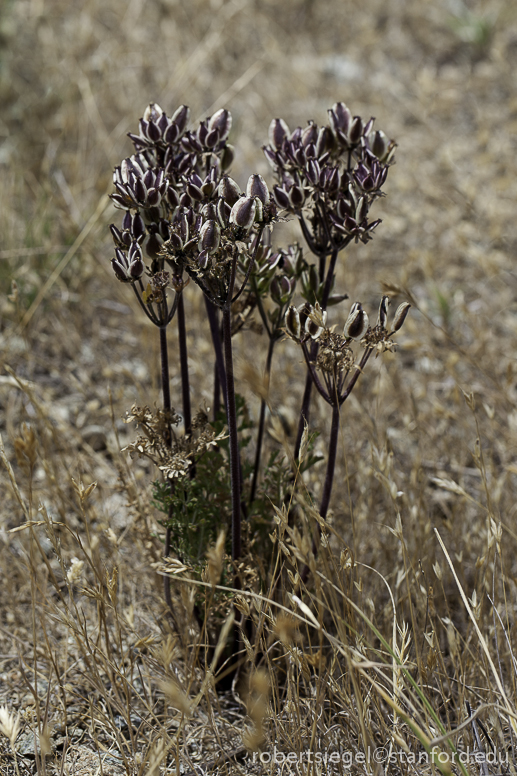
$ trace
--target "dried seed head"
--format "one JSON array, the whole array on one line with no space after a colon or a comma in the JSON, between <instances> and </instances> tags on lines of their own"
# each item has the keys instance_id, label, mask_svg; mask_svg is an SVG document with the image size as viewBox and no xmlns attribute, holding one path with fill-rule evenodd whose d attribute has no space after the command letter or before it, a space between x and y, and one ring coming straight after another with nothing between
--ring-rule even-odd
<instances>
[{"instance_id":1,"label":"dried seed head","mask_svg":"<svg viewBox=\"0 0 517 776\"><path fill-rule=\"evenodd\" d=\"M368 327L368 316L359 303L354 303L344 327L344 336L348 339L360 340L366 332Z\"/></svg>"},{"instance_id":2,"label":"dried seed head","mask_svg":"<svg viewBox=\"0 0 517 776\"><path fill-rule=\"evenodd\" d=\"M226 536L224 531L221 531L218 536L215 545L210 548L207 553L208 567L208 577L212 586L219 584L223 568L223 563L225 551L225 540Z\"/></svg>"},{"instance_id":3,"label":"dried seed head","mask_svg":"<svg viewBox=\"0 0 517 776\"><path fill-rule=\"evenodd\" d=\"M74 556L71 560L71 565L67 573L67 577L68 581L71 585L76 585L80 581L83 571L84 565L84 561L80 560Z\"/></svg>"},{"instance_id":4,"label":"dried seed head","mask_svg":"<svg viewBox=\"0 0 517 776\"><path fill-rule=\"evenodd\" d=\"M394 316L393 323L393 332L399 331L404 323L408 313L411 306L408 302L403 302L397 309Z\"/></svg>"}]
</instances>

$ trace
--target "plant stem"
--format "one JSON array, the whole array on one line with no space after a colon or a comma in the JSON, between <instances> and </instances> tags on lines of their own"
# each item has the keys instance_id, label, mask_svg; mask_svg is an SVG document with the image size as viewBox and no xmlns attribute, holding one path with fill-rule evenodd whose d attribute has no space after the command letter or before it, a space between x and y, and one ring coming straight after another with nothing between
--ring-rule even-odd
<instances>
[{"instance_id":1,"label":"plant stem","mask_svg":"<svg viewBox=\"0 0 517 776\"><path fill-rule=\"evenodd\" d=\"M325 519L329 507L333 484L336 460L340 421L340 409L339 404L336 400L332 407L332 414L331 429L329 442L327 466L319 512L322 518ZM312 547L313 554L316 558L317 551L317 547L321 533L321 526L317 522L316 531L316 536L313 538ZM300 577L302 582L306 583L310 570L306 564L302 570Z\"/></svg>"},{"instance_id":2,"label":"plant stem","mask_svg":"<svg viewBox=\"0 0 517 776\"><path fill-rule=\"evenodd\" d=\"M330 437L329 442L327 466L319 513L325 519L328 510L333 484L340 422L340 409L337 403L332 406L332 416ZM322 531L318 524L318 532Z\"/></svg>"},{"instance_id":3,"label":"plant stem","mask_svg":"<svg viewBox=\"0 0 517 776\"><path fill-rule=\"evenodd\" d=\"M185 432L185 436L190 436L192 429L191 409L188 364L188 357L186 333L185 318L185 310L184 306L183 293L179 294L177 311L178 321L178 332L180 361L182 392L183 413Z\"/></svg>"},{"instance_id":4,"label":"plant stem","mask_svg":"<svg viewBox=\"0 0 517 776\"><path fill-rule=\"evenodd\" d=\"M229 437L232 512L232 560L237 560L241 554L241 524L240 473L235 394L232 347L231 338L231 292L229 298L222 311L223 327L223 337L226 373L226 390L227 398L226 402Z\"/></svg>"},{"instance_id":5,"label":"plant stem","mask_svg":"<svg viewBox=\"0 0 517 776\"><path fill-rule=\"evenodd\" d=\"M266 399L264 396L261 401L258 432L257 437L255 458L252 482L249 500L250 507L255 498L258 476L260 467L261 453L265 423ZM267 382L267 390L269 390L269 385L272 359L274 347L276 340L273 333L270 337L268 350L265 369L265 382Z\"/></svg>"},{"instance_id":6,"label":"plant stem","mask_svg":"<svg viewBox=\"0 0 517 776\"><path fill-rule=\"evenodd\" d=\"M159 330L160 334L161 377L162 382L163 404L164 412L171 411L171 403L169 377L168 350L167 341L167 330L166 326L161 326ZM164 597L171 617L179 635L180 633L175 618L171 592L170 576L164 575ZM171 503L169 508L165 539L164 556L168 557L170 553L171 535L171 522L173 506L172 498ZM170 425L167 423L164 435L164 440L167 445L171 446L172 438ZM174 487L172 480L169 483L172 497Z\"/></svg>"},{"instance_id":7,"label":"plant stem","mask_svg":"<svg viewBox=\"0 0 517 776\"><path fill-rule=\"evenodd\" d=\"M310 408L310 403L312 388L312 378L308 370L306 377L304 392L302 402L295 446L294 455L296 461L299 456L301 442L305 424L309 422ZM338 255L340 249L335 248L332 252L328 270L326 275L321 305L322 310L326 310ZM311 348L310 356L311 362L315 360L318 350L318 344L313 342Z\"/></svg>"},{"instance_id":8,"label":"plant stem","mask_svg":"<svg viewBox=\"0 0 517 776\"><path fill-rule=\"evenodd\" d=\"M167 335L166 326L159 327L160 337L161 374L163 401L164 411L170 413L171 407L171 402L169 376L168 350L167 341ZM170 447L172 442L170 424L167 424L167 429L164 435L164 442Z\"/></svg>"},{"instance_id":9,"label":"plant stem","mask_svg":"<svg viewBox=\"0 0 517 776\"><path fill-rule=\"evenodd\" d=\"M216 367L219 379L219 383L222 388L225 407L227 404L227 396L226 379L223 350L221 342L220 329L219 324L217 307L212 303L206 295L204 295L206 310L210 328L216 363Z\"/></svg>"}]
</instances>

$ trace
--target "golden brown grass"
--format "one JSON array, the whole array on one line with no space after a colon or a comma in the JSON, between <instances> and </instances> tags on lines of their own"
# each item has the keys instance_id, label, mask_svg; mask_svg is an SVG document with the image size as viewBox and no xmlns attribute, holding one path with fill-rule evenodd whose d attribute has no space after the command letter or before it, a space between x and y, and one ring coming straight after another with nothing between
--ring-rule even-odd
<instances>
[{"instance_id":1,"label":"golden brown grass","mask_svg":"<svg viewBox=\"0 0 517 776\"><path fill-rule=\"evenodd\" d=\"M400 752L485 750L509 756L502 766L466 763L468 774L514 772L517 708L514 620L516 616L517 393L515 276L517 179L516 128L517 13L510 2L328 2L180 2L16 0L0 8L0 233L1 324L0 427L5 453L0 484L0 708L0 771L6 774L315 773L413 773L441 766L404 763ZM340 269L340 288L371 308L384 288L397 302L407 298L415 305L401 335L399 353L376 360L346 406L332 507L307 591L297 587L296 570L310 554L309 532L317 519L308 496L299 533L291 533L280 512L271 513L278 563L286 566L281 600L271 602L271 590L243 593L237 607L256 623L254 644L244 643L248 664L233 692L220 693L191 613L196 594L215 608L215 592L179 573L173 589L182 618L182 640L170 630L157 569L162 554L161 531L149 498L152 470L119 453L133 432L121 420L134 401L151 405L159 398L156 337L110 272L111 169L131 147L126 137L151 99L169 111L184 101L199 118L224 105L234 114L235 176L242 184L251 170L270 176L260 150L271 118L282 115L289 123L322 122L335 99L344 99L355 114L370 115L400 145L378 213L384 219L371 245L350 248ZM272 379L271 405L293 430L296 424L303 369L293 344L281 344ZM199 297L189 288L188 326L196 404L211 400L211 383L206 378L207 347ZM282 752L363 752L383 745L397 762L308 763L276 765L251 753L275 751ZM311 421L325 453L326 408L319 407ZM306 481L307 493L322 486L319 468ZM290 223L278 230L275 241L296 233ZM238 343L239 355L244 376L248 347ZM478 717L467 724L468 704Z\"/></svg>"}]
</instances>

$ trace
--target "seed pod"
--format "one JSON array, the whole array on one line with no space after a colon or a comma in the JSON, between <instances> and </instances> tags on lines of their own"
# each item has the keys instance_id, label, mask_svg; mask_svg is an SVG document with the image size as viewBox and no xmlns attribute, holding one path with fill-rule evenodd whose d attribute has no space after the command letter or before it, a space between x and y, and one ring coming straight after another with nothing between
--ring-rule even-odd
<instances>
[{"instance_id":1,"label":"seed pod","mask_svg":"<svg viewBox=\"0 0 517 776\"><path fill-rule=\"evenodd\" d=\"M352 118L351 113L345 103L341 102L336 102L328 112L331 128L335 132L340 129L346 136L348 133Z\"/></svg>"},{"instance_id":2,"label":"seed pod","mask_svg":"<svg viewBox=\"0 0 517 776\"><path fill-rule=\"evenodd\" d=\"M240 186L229 176L224 176L221 180L218 187L218 195L231 206L233 206L241 196Z\"/></svg>"},{"instance_id":3,"label":"seed pod","mask_svg":"<svg viewBox=\"0 0 517 776\"><path fill-rule=\"evenodd\" d=\"M388 139L384 132L380 131L375 131L377 132L369 134L369 141L372 152L378 159L382 161L386 157L389 145Z\"/></svg>"},{"instance_id":4,"label":"seed pod","mask_svg":"<svg viewBox=\"0 0 517 776\"><path fill-rule=\"evenodd\" d=\"M207 251L210 253L214 253L219 248L221 232L219 225L213 220L206 221L201 229L200 234L199 246L202 251Z\"/></svg>"},{"instance_id":5,"label":"seed pod","mask_svg":"<svg viewBox=\"0 0 517 776\"><path fill-rule=\"evenodd\" d=\"M233 223L246 230L249 230L252 226L254 222L257 210L256 200L252 197L242 197L233 205L230 216L230 223Z\"/></svg>"},{"instance_id":6,"label":"seed pod","mask_svg":"<svg viewBox=\"0 0 517 776\"><path fill-rule=\"evenodd\" d=\"M180 135L184 133L190 117L190 109L185 105L181 105L175 112L172 117L172 122L178 127Z\"/></svg>"},{"instance_id":7,"label":"seed pod","mask_svg":"<svg viewBox=\"0 0 517 776\"><path fill-rule=\"evenodd\" d=\"M290 132L288 125L283 119L273 119L269 127L268 135L270 142L274 149L278 150L282 148L283 142L289 136Z\"/></svg>"},{"instance_id":8,"label":"seed pod","mask_svg":"<svg viewBox=\"0 0 517 776\"><path fill-rule=\"evenodd\" d=\"M169 239L169 244L174 251L181 251L183 247L183 241L181 237L175 232L171 232Z\"/></svg>"},{"instance_id":9,"label":"seed pod","mask_svg":"<svg viewBox=\"0 0 517 776\"><path fill-rule=\"evenodd\" d=\"M286 275L275 276L270 287L271 295L272 299L278 304L285 304L292 292L294 283L293 284Z\"/></svg>"},{"instance_id":10,"label":"seed pod","mask_svg":"<svg viewBox=\"0 0 517 776\"><path fill-rule=\"evenodd\" d=\"M197 261L198 267L202 270L206 270L210 263L210 257L208 251L205 250L200 252Z\"/></svg>"},{"instance_id":11,"label":"seed pod","mask_svg":"<svg viewBox=\"0 0 517 776\"><path fill-rule=\"evenodd\" d=\"M278 206L283 209L290 209L290 199L287 193L284 189L277 185L273 186L273 192L274 198Z\"/></svg>"},{"instance_id":12,"label":"seed pod","mask_svg":"<svg viewBox=\"0 0 517 776\"><path fill-rule=\"evenodd\" d=\"M358 143L362 135L364 126L361 117L355 116L350 126L349 138L351 143L354 144Z\"/></svg>"},{"instance_id":13,"label":"seed pod","mask_svg":"<svg viewBox=\"0 0 517 776\"><path fill-rule=\"evenodd\" d=\"M302 208L305 201L305 195L304 191L302 187L295 184L291 188L289 192L289 203L292 208L296 210Z\"/></svg>"},{"instance_id":14,"label":"seed pod","mask_svg":"<svg viewBox=\"0 0 517 776\"><path fill-rule=\"evenodd\" d=\"M159 104L151 102L146 108L143 116L143 120L147 122L152 121L156 121L160 118L163 113L163 111Z\"/></svg>"},{"instance_id":15,"label":"seed pod","mask_svg":"<svg viewBox=\"0 0 517 776\"><path fill-rule=\"evenodd\" d=\"M358 224L362 223L366 217L368 213L368 199L365 197L361 197L358 202L356 212L355 219Z\"/></svg>"},{"instance_id":16,"label":"seed pod","mask_svg":"<svg viewBox=\"0 0 517 776\"><path fill-rule=\"evenodd\" d=\"M226 228L228 224L229 219L231 212L231 208L230 204L223 199L219 199L216 207L218 220L222 228Z\"/></svg>"},{"instance_id":17,"label":"seed pod","mask_svg":"<svg viewBox=\"0 0 517 776\"><path fill-rule=\"evenodd\" d=\"M246 192L248 197L256 197L261 201L263 205L267 205L269 202L269 193L267 185L263 177L258 174L254 174L249 177Z\"/></svg>"},{"instance_id":18,"label":"seed pod","mask_svg":"<svg viewBox=\"0 0 517 776\"><path fill-rule=\"evenodd\" d=\"M208 131L211 132L217 130L220 140L224 140L228 137L232 124L232 117L230 112L225 109L220 109L208 120Z\"/></svg>"},{"instance_id":19,"label":"seed pod","mask_svg":"<svg viewBox=\"0 0 517 776\"><path fill-rule=\"evenodd\" d=\"M408 302L403 302L397 309L394 316L393 323L393 332L399 331L404 323L408 313L411 306Z\"/></svg>"},{"instance_id":20,"label":"seed pod","mask_svg":"<svg viewBox=\"0 0 517 776\"><path fill-rule=\"evenodd\" d=\"M318 136L318 127L311 121L306 128L302 131L302 135L301 140L302 144L305 148L311 144L315 144Z\"/></svg>"},{"instance_id":21,"label":"seed pod","mask_svg":"<svg viewBox=\"0 0 517 776\"><path fill-rule=\"evenodd\" d=\"M305 323L305 329L306 331L312 339L317 339L320 335L323 330L323 327L318 325L311 317L308 317Z\"/></svg>"},{"instance_id":22,"label":"seed pod","mask_svg":"<svg viewBox=\"0 0 517 776\"><path fill-rule=\"evenodd\" d=\"M389 296L383 296L380 304L378 316L377 325L384 329L386 328L387 312L389 304Z\"/></svg>"},{"instance_id":23,"label":"seed pod","mask_svg":"<svg viewBox=\"0 0 517 776\"><path fill-rule=\"evenodd\" d=\"M362 338L366 332L368 327L368 316L359 303L355 303L352 307L343 331L345 338L350 339L358 340Z\"/></svg>"},{"instance_id":24,"label":"seed pod","mask_svg":"<svg viewBox=\"0 0 517 776\"><path fill-rule=\"evenodd\" d=\"M220 158L220 164L222 171L226 171L230 168L233 163L235 156L234 146L230 144L226 144L223 149Z\"/></svg>"},{"instance_id":25,"label":"seed pod","mask_svg":"<svg viewBox=\"0 0 517 776\"><path fill-rule=\"evenodd\" d=\"M299 311L298 312L297 308L291 305L288 310L285 317L286 329L289 334L296 340L300 340L301 334L301 327Z\"/></svg>"}]
</instances>

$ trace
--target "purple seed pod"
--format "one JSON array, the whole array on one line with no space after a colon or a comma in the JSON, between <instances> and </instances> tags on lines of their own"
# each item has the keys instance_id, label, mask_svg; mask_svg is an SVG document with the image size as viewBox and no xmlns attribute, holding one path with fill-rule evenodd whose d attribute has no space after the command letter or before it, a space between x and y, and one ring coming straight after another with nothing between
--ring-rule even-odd
<instances>
[{"instance_id":1,"label":"purple seed pod","mask_svg":"<svg viewBox=\"0 0 517 776\"><path fill-rule=\"evenodd\" d=\"M319 325L310 317L308 317L305 323L305 330L309 336L313 339L317 339L323 331L323 327Z\"/></svg>"},{"instance_id":2,"label":"purple seed pod","mask_svg":"<svg viewBox=\"0 0 517 776\"><path fill-rule=\"evenodd\" d=\"M220 225L224 230L228 225L231 212L231 208L230 204L223 199L219 199L216 207L217 213L217 217Z\"/></svg>"},{"instance_id":3,"label":"purple seed pod","mask_svg":"<svg viewBox=\"0 0 517 776\"><path fill-rule=\"evenodd\" d=\"M341 102L336 102L328 112L330 124L332 131L337 134L339 130L343 135L348 136L349 131L352 118L351 113L345 103Z\"/></svg>"},{"instance_id":4,"label":"purple seed pod","mask_svg":"<svg viewBox=\"0 0 517 776\"><path fill-rule=\"evenodd\" d=\"M385 295L382 297L379 309L377 325L384 329L386 328L387 312L389 304L389 297Z\"/></svg>"},{"instance_id":5,"label":"purple seed pod","mask_svg":"<svg viewBox=\"0 0 517 776\"><path fill-rule=\"evenodd\" d=\"M276 150L280 150L282 147L285 139L289 138L290 131L286 122L282 119L273 119L269 127L268 135L271 146Z\"/></svg>"},{"instance_id":6,"label":"purple seed pod","mask_svg":"<svg viewBox=\"0 0 517 776\"><path fill-rule=\"evenodd\" d=\"M220 140L219 131L215 129L208 132L205 139L204 143L205 147L209 149L213 149Z\"/></svg>"},{"instance_id":7,"label":"purple seed pod","mask_svg":"<svg viewBox=\"0 0 517 776\"><path fill-rule=\"evenodd\" d=\"M228 136L230 132L232 124L232 117L230 112L225 109L219 109L208 121L208 132L217 131L219 140L225 140Z\"/></svg>"},{"instance_id":8,"label":"purple seed pod","mask_svg":"<svg viewBox=\"0 0 517 776\"><path fill-rule=\"evenodd\" d=\"M224 176L221 180L218 187L218 195L232 207L242 195L241 194L240 188L236 182L229 176Z\"/></svg>"},{"instance_id":9,"label":"purple seed pod","mask_svg":"<svg viewBox=\"0 0 517 776\"><path fill-rule=\"evenodd\" d=\"M177 191L171 186L169 186L166 197L167 201L171 208L175 209L179 206L180 200Z\"/></svg>"},{"instance_id":10,"label":"purple seed pod","mask_svg":"<svg viewBox=\"0 0 517 776\"><path fill-rule=\"evenodd\" d=\"M355 220L358 224L362 223L365 219L368 213L369 204L367 197L361 197L358 202L355 216Z\"/></svg>"},{"instance_id":11,"label":"purple seed pod","mask_svg":"<svg viewBox=\"0 0 517 776\"><path fill-rule=\"evenodd\" d=\"M190 118L190 109L185 105L181 105L175 112L172 117L172 121L177 127L181 136L184 133L187 125Z\"/></svg>"},{"instance_id":12,"label":"purple seed pod","mask_svg":"<svg viewBox=\"0 0 517 776\"><path fill-rule=\"evenodd\" d=\"M229 221L246 230L250 230L254 222L257 211L257 206L255 198L251 197L241 197L233 206L231 212Z\"/></svg>"},{"instance_id":13,"label":"purple seed pod","mask_svg":"<svg viewBox=\"0 0 517 776\"><path fill-rule=\"evenodd\" d=\"M351 144L357 144L360 140L364 129L364 125L362 120L360 116L355 116L350 126L349 137Z\"/></svg>"},{"instance_id":14,"label":"purple seed pod","mask_svg":"<svg viewBox=\"0 0 517 776\"><path fill-rule=\"evenodd\" d=\"M301 142L306 149L310 144L315 145L318 137L318 128L316 124L312 121L310 121L307 127L302 131Z\"/></svg>"},{"instance_id":15,"label":"purple seed pod","mask_svg":"<svg viewBox=\"0 0 517 776\"><path fill-rule=\"evenodd\" d=\"M291 305L288 310L285 317L286 330L293 338L299 341L301 338L301 329L300 316L299 311L295 307Z\"/></svg>"},{"instance_id":16,"label":"purple seed pod","mask_svg":"<svg viewBox=\"0 0 517 776\"><path fill-rule=\"evenodd\" d=\"M203 225L200 231L199 247L201 251L206 251L209 253L214 253L218 248L220 243L221 231L220 226L213 220L208 220Z\"/></svg>"},{"instance_id":17,"label":"purple seed pod","mask_svg":"<svg viewBox=\"0 0 517 776\"><path fill-rule=\"evenodd\" d=\"M359 340L363 337L367 330L369 322L367 314L362 308L361 303L353 303L351 310L344 327L343 333L346 339L350 339Z\"/></svg>"},{"instance_id":18,"label":"purple seed pod","mask_svg":"<svg viewBox=\"0 0 517 776\"><path fill-rule=\"evenodd\" d=\"M303 207L305 200L305 193L302 187L297 185L293 185L289 192L289 201L290 207L295 210L299 210Z\"/></svg>"},{"instance_id":19,"label":"purple seed pod","mask_svg":"<svg viewBox=\"0 0 517 776\"><path fill-rule=\"evenodd\" d=\"M169 238L169 244L171 248L175 251L181 251L183 248L183 241L179 234L171 231Z\"/></svg>"},{"instance_id":20,"label":"purple seed pod","mask_svg":"<svg viewBox=\"0 0 517 776\"><path fill-rule=\"evenodd\" d=\"M368 140L371 151L379 160L383 161L387 154L389 146L389 142L387 137L383 131L376 131L368 136Z\"/></svg>"},{"instance_id":21,"label":"purple seed pod","mask_svg":"<svg viewBox=\"0 0 517 776\"><path fill-rule=\"evenodd\" d=\"M397 309L394 316L393 323L393 332L399 331L404 323L409 311L411 307L410 303L404 302Z\"/></svg>"},{"instance_id":22,"label":"purple seed pod","mask_svg":"<svg viewBox=\"0 0 517 776\"><path fill-rule=\"evenodd\" d=\"M202 190L194 184L189 182L186 188L188 194L193 201L199 202L203 200L204 196Z\"/></svg>"},{"instance_id":23,"label":"purple seed pod","mask_svg":"<svg viewBox=\"0 0 517 776\"><path fill-rule=\"evenodd\" d=\"M312 185L318 185L320 179L321 169L319 164L316 160L312 159L306 164L306 172L307 178Z\"/></svg>"},{"instance_id":24,"label":"purple seed pod","mask_svg":"<svg viewBox=\"0 0 517 776\"><path fill-rule=\"evenodd\" d=\"M204 250L199 255L197 259L198 268L204 271L209 267L210 263L210 257L208 251Z\"/></svg>"},{"instance_id":25,"label":"purple seed pod","mask_svg":"<svg viewBox=\"0 0 517 776\"><path fill-rule=\"evenodd\" d=\"M258 174L254 174L249 177L247 185L246 193L248 197L255 197L259 199L263 205L267 205L270 199L268 187L263 177Z\"/></svg>"},{"instance_id":26,"label":"purple seed pod","mask_svg":"<svg viewBox=\"0 0 517 776\"><path fill-rule=\"evenodd\" d=\"M205 220L216 220L218 216L217 215L217 209L215 203L207 203L202 207L201 213Z\"/></svg>"},{"instance_id":27,"label":"purple seed pod","mask_svg":"<svg viewBox=\"0 0 517 776\"><path fill-rule=\"evenodd\" d=\"M316 155L321 164L323 155L328 153L327 152L331 149L333 144L332 133L328 127L325 126L320 128L318 134L316 142Z\"/></svg>"},{"instance_id":28,"label":"purple seed pod","mask_svg":"<svg viewBox=\"0 0 517 776\"><path fill-rule=\"evenodd\" d=\"M283 275L274 277L270 287L271 295L272 299L278 304L285 304L291 295L293 290L294 284L286 275Z\"/></svg>"},{"instance_id":29,"label":"purple seed pod","mask_svg":"<svg viewBox=\"0 0 517 776\"><path fill-rule=\"evenodd\" d=\"M276 202L279 207L283 209L290 209L291 207L289 196L285 190L285 189L277 185L273 186L273 195Z\"/></svg>"},{"instance_id":30,"label":"purple seed pod","mask_svg":"<svg viewBox=\"0 0 517 776\"><path fill-rule=\"evenodd\" d=\"M143 120L147 122L152 121L157 121L164 113L161 107L156 103L150 102L144 111Z\"/></svg>"}]
</instances>

